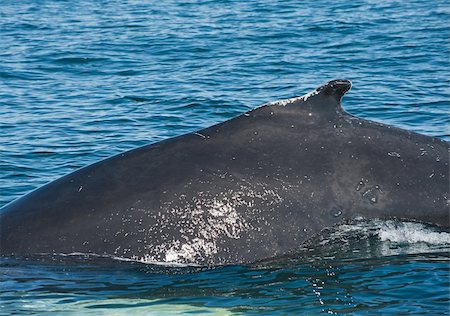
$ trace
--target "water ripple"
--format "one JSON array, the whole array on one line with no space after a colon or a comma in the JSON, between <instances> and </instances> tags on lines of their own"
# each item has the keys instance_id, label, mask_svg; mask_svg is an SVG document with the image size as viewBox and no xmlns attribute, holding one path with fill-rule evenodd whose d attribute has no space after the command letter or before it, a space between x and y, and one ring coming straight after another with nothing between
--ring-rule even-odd
<instances>
[{"instance_id":1,"label":"water ripple","mask_svg":"<svg viewBox=\"0 0 450 316\"><path fill-rule=\"evenodd\" d=\"M0 206L70 171L125 150L202 128L225 120L266 102L301 95L332 78L348 78L355 86L344 100L345 109L358 116L450 140L449 123L449 5L443 0L429 2L419 1L276 1L156 1L116 0L110 1L2 0L0 12ZM112 308L135 313L149 306L159 306L159 313L175 314L174 302L192 310L199 306L216 313L229 312L251 314L271 312L298 313L298 306L307 306L310 313L366 314L419 312L438 313L448 309L448 252L443 251L435 263L433 255L409 257L371 257L346 263L342 258L331 268L301 261L294 267L250 269L231 267L193 275L185 279L173 275L159 278L146 278L145 274L113 272L91 273L68 276L64 271L37 269L38 273L2 263L2 282L9 290L2 292L2 309L19 312L47 312L62 313L62 305L70 315L80 311L73 307L80 303L84 312L106 312ZM20 305L15 293L19 293L28 305ZM80 294L79 299L69 293Z\"/></svg>"}]
</instances>

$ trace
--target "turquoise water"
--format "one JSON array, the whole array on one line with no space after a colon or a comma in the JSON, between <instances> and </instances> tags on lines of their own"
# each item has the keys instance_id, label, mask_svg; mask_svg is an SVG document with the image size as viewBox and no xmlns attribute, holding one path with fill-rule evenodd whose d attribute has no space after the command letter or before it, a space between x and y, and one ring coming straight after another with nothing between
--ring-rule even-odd
<instances>
[{"instance_id":1,"label":"turquoise water","mask_svg":"<svg viewBox=\"0 0 450 316\"><path fill-rule=\"evenodd\" d=\"M331 79L340 78L352 80L354 87L344 100L345 109L355 115L450 140L449 117L450 5L445 1L276 1L112 1L2 0L0 9L0 207L29 191L80 167L126 150L221 122L268 101L300 95ZM370 222L335 228L291 256L252 266L235 266L213 269L160 267L120 261L112 263L101 258L54 258L55 265L38 259L25 262L0 258L0 314L141 314L145 315L204 314L391 314L408 313L445 314L450 309L450 232L404 223Z\"/></svg>"}]
</instances>

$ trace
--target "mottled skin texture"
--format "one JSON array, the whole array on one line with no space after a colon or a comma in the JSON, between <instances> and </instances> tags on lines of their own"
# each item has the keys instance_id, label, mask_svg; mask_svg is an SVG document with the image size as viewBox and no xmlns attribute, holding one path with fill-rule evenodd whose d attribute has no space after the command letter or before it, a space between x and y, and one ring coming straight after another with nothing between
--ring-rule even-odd
<instances>
[{"instance_id":1,"label":"mottled skin texture","mask_svg":"<svg viewBox=\"0 0 450 316\"><path fill-rule=\"evenodd\" d=\"M5 206L0 212L0 254L28 255L39 253L91 253L147 260L210 265L251 262L289 252L326 227L357 217L374 218L395 218L418 221L449 227L449 144L445 141L354 117L340 108L341 97L351 88L348 81L338 80L321 87L308 97L263 106L233 119L200 131L139 148L113 157L84 168L57 180Z\"/></svg>"}]
</instances>

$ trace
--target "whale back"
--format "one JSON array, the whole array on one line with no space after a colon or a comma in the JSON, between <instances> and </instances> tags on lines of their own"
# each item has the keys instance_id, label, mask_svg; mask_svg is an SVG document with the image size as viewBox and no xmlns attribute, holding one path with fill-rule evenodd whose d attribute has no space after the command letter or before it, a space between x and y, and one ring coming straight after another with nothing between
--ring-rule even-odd
<instances>
[{"instance_id":1,"label":"whale back","mask_svg":"<svg viewBox=\"0 0 450 316\"><path fill-rule=\"evenodd\" d=\"M304 96L269 103L223 123L205 129L125 152L81 169L52 182L5 206L0 212L0 253L24 255L40 253L91 253L129 258L151 262L170 262L209 265L252 262L291 251L325 228L355 218L396 218L424 222L449 227L449 144L445 141L358 118L345 112L341 104L343 96L352 86L347 80L334 80Z\"/></svg>"}]
</instances>

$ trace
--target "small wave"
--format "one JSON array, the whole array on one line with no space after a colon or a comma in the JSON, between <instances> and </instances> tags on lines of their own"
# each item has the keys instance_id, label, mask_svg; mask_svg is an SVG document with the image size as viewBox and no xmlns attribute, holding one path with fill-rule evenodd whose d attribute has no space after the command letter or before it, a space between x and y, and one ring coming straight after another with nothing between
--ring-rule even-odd
<instances>
[{"instance_id":1,"label":"small wave","mask_svg":"<svg viewBox=\"0 0 450 316\"><path fill-rule=\"evenodd\" d=\"M71 253L39 253L32 257L41 258L50 257L57 258L80 259L83 261L93 261L97 262L102 260L106 261L111 260L121 262L126 262L142 264L152 266L157 266L165 268L200 268L201 266L194 264L189 264L173 262L168 262L147 260L145 257L139 258L131 258L123 257L108 255L104 255L92 253L73 252Z\"/></svg>"},{"instance_id":2,"label":"small wave","mask_svg":"<svg viewBox=\"0 0 450 316\"><path fill-rule=\"evenodd\" d=\"M95 62L99 62L107 60L107 58L84 57L64 57L62 58L58 58L54 60L55 63L66 64L81 64Z\"/></svg>"},{"instance_id":3,"label":"small wave","mask_svg":"<svg viewBox=\"0 0 450 316\"><path fill-rule=\"evenodd\" d=\"M143 258L138 259L126 258L122 257L112 256L111 259L127 262L133 262L145 264L166 267L186 268L195 267L201 267L201 266L194 264L188 264L173 262L154 261L150 261Z\"/></svg>"},{"instance_id":4,"label":"small wave","mask_svg":"<svg viewBox=\"0 0 450 316\"><path fill-rule=\"evenodd\" d=\"M344 224L337 226L328 239L323 241L325 242L337 239L344 239L352 237L355 237L355 235L369 237L374 236L383 242L387 241L402 244L425 243L435 245L445 245L450 244L450 232L444 231L438 231L439 228L415 222L407 222L396 220L386 220L377 219L373 220L358 220L349 224Z\"/></svg>"},{"instance_id":5,"label":"small wave","mask_svg":"<svg viewBox=\"0 0 450 316\"><path fill-rule=\"evenodd\" d=\"M447 229L415 222L409 222L397 220L388 220L376 219L368 220L363 218L344 224L338 225L323 231L317 236L308 241L305 245L308 252L308 257L315 253L315 258L324 258L324 253L327 257L352 258L375 258L381 256L393 256L401 254L408 254L431 253L446 252L450 251L450 231Z\"/></svg>"}]
</instances>

